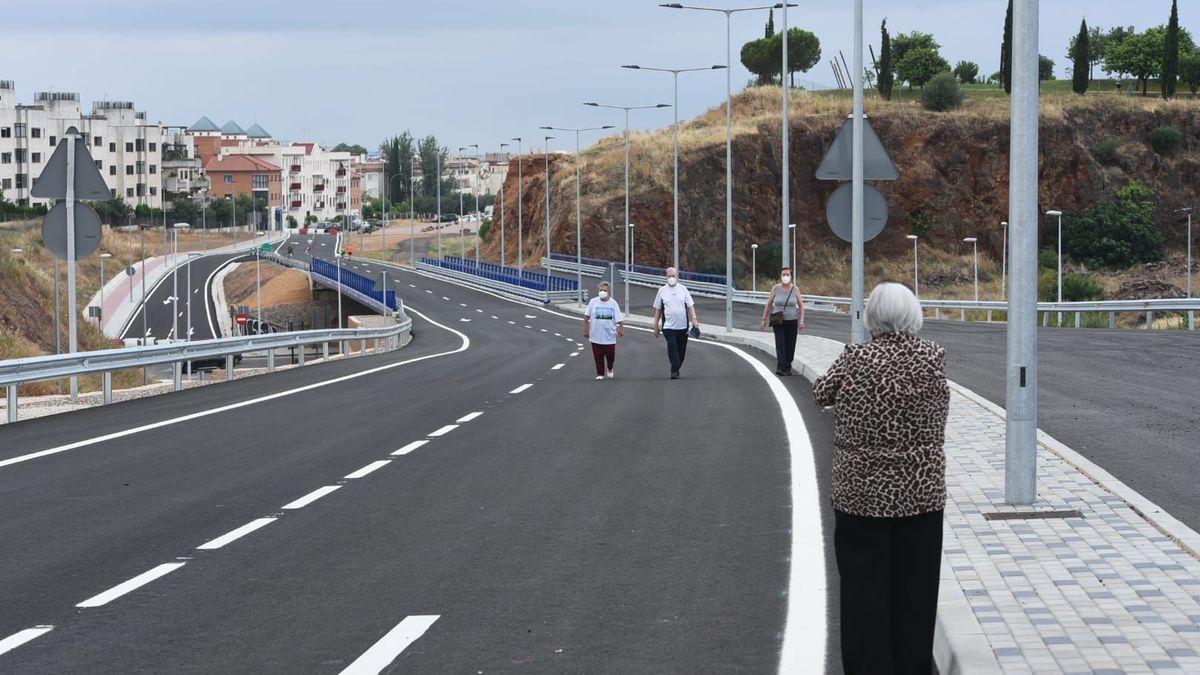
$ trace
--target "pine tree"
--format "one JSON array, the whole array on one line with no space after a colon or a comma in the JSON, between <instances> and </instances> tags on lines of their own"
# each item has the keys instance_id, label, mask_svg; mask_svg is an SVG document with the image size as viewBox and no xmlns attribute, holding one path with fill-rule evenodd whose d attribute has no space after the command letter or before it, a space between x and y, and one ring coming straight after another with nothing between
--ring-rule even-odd
<instances>
[{"instance_id":1,"label":"pine tree","mask_svg":"<svg viewBox=\"0 0 1200 675\"><path fill-rule=\"evenodd\" d=\"M1174 97L1176 88L1179 56L1179 26L1176 0L1173 1L1165 42L1165 53L1163 57L1161 88L1163 98L1168 100Z\"/></svg>"},{"instance_id":2,"label":"pine tree","mask_svg":"<svg viewBox=\"0 0 1200 675\"><path fill-rule=\"evenodd\" d=\"M773 17L773 10L770 10L769 13L768 21L766 25L764 34L764 38L768 39L774 36L775 32L775 29Z\"/></svg>"},{"instance_id":3,"label":"pine tree","mask_svg":"<svg viewBox=\"0 0 1200 675\"><path fill-rule=\"evenodd\" d=\"M1083 20L1078 34L1076 38L1072 58L1072 87L1074 92L1081 95L1085 94L1089 86L1090 50L1090 38L1086 21Z\"/></svg>"},{"instance_id":4,"label":"pine tree","mask_svg":"<svg viewBox=\"0 0 1200 675\"><path fill-rule=\"evenodd\" d=\"M1002 83L1006 94L1011 94L1012 76L1012 34L1013 12L1013 1L1009 0L1006 16L1001 54L1001 68L1000 68Z\"/></svg>"},{"instance_id":5,"label":"pine tree","mask_svg":"<svg viewBox=\"0 0 1200 675\"><path fill-rule=\"evenodd\" d=\"M892 52L890 35L886 27L886 18L881 25L881 43L880 58L878 66L878 73L877 88L883 100L891 100L894 77L892 62Z\"/></svg>"}]
</instances>

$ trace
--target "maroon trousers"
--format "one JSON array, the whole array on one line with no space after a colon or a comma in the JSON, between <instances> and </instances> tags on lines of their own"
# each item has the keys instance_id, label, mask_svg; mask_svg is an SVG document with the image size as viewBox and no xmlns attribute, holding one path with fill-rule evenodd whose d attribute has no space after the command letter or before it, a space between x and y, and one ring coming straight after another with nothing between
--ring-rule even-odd
<instances>
[{"instance_id":1,"label":"maroon trousers","mask_svg":"<svg viewBox=\"0 0 1200 675\"><path fill-rule=\"evenodd\" d=\"M607 363L607 370L612 370L615 359L615 344L601 344L591 343L591 345L597 376L604 376Z\"/></svg>"}]
</instances>

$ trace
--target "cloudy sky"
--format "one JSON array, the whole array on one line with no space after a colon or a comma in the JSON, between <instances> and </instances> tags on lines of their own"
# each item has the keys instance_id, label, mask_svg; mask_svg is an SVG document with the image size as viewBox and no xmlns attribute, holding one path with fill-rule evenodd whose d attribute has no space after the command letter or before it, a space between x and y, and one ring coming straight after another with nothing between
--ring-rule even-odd
<instances>
[{"instance_id":1,"label":"cloudy sky","mask_svg":"<svg viewBox=\"0 0 1200 675\"><path fill-rule=\"evenodd\" d=\"M670 75L619 69L625 63L664 67L691 67L725 63L724 19L719 14L662 9L655 0L258 0L43 0L13 4L5 10L5 37L0 42L0 79L15 80L21 102L31 102L35 90L79 91L86 106L97 99L133 100L152 120L187 125L203 114L220 124L231 118L245 126L257 121L278 137L376 145L381 138L407 128L419 135L434 133L450 148L473 143L492 149L511 136L540 137L538 125L585 126L623 122L618 113L581 107L584 100L630 105L671 101ZM1006 2L998 0L865 0L866 40L878 47L880 21L886 16L892 35L915 29L934 33L947 60L976 60L984 74L996 71ZM1042 0L1042 52L1055 59L1062 76L1067 42L1085 15L1090 25L1133 24L1140 29L1167 21L1170 0ZM822 63L800 79L824 85L833 81L828 61L840 48L850 60L852 2L846 0L800 1L789 13L789 23L815 32L822 43ZM719 71L681 76L680 114L690 117L721 101L726 81ZM742 42L761 36L766 12L749 12L733 16L733 87L740 89L751 76L736 60ZM670 110L634 113L636 129L669 125ZM1181 8L1183 26L1200 27L1200 8L1190 17L1187 3ZM753 1L727 0L729 8L754 6Z\"/></svg>"}]
</instances>

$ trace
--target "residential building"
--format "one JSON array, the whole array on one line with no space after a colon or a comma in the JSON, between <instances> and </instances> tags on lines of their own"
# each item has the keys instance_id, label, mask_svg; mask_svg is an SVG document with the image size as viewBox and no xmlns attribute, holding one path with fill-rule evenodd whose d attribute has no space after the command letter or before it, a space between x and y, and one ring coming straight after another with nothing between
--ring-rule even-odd
<instances>
[{"instance_id":1,"label":"residential building","mask_svg":"<svg viewBox=\"0 0 1200 675\"><path fill-rule=\"evenodd\" d=\"M361 177L362 194L377 199L383 195L383 184L386 179L384 173L386 168L385 162L377 158L365 158L359 162L357 167Z\"/></svg>"},{"instance_id":2,"label":"residential building","mask_svg":"<svg viewBox=\"0 0 1200 675\"><path fill-rule=\"evenodd\" d=\"M163 129L161 124L147 122L145 113L136 110L130 101L94 101L90 114L83 114L78 92L37 92L31 105L18 104L14 82L0 80L0 189L5 199L24 205L47 204L52 200L31 197L32 181L39 176L53 151L68 129L74 127L81 135L112 194L135 206L161 207L161 149Z\"/></svg>"}]
</instances>

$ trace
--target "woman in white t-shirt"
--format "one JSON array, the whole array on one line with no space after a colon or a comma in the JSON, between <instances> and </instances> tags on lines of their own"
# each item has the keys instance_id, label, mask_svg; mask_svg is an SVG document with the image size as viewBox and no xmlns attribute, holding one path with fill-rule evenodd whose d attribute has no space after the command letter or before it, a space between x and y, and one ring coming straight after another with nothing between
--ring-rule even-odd
<instances>
[{"instance_id":1,"label":"woman in white t-shirt","mask_svg":"<svg viewBox=\"0 0 1200 675\"><path fill-rule=\"evenodd\" d=\"M615 350L617 339L624 336L623 314L615 299L610 297L609 283L603 282L599 285L597 297L591 298L587 306L583 320L583 335L590 340L596 369L596 380L603 380L606 374L609 379L614 377Z\"/></svg>"}]
</instances>

